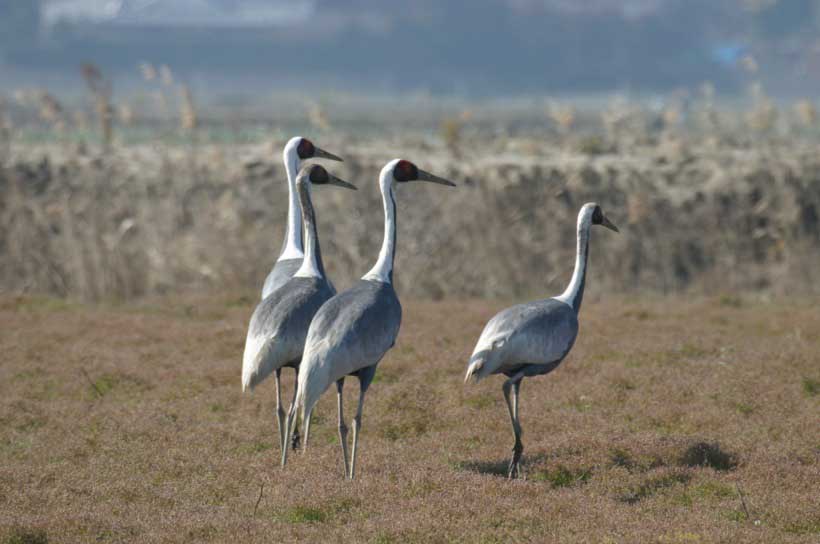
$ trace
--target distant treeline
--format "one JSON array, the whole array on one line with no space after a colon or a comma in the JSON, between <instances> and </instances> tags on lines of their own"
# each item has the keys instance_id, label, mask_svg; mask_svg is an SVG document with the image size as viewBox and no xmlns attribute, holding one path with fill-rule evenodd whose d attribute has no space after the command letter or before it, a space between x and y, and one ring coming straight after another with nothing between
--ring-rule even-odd
<instances>
[{"instance_id":1,"label":"distant treeline","mask_svg":"<svg viewBox=\"0 0 820 544\"><path fill-rule=\"evenodd\" d=\"M133 71L141 60L171 64L177 73L204 75L254 74L273 82L325 81L332 85L376 87L380 90L425 89L434 92L480 95L516 92L591 92L616 88L666 91L710 82L720 89L742 88L744 73L731 65L731 51L741 55L755 45L784 36L811 34L817 23L818 1L812 0L777 2L752 12L740 2L666 1L656 11L631 18L623 12L549 9L550 3L514 4L502 1L405 3L367 0L345 2L317 1L313 18L274 28L195 28L122 25L111 23L59 23L47 28L41 24L37 1L0 0L0 60L20 69L75 73L79 63L92 61L110 73ZM779 67L768 61L762 68L775 74ZM795 59L788 58L782 64L792 66Z\"/></svg>"}]
</instances>

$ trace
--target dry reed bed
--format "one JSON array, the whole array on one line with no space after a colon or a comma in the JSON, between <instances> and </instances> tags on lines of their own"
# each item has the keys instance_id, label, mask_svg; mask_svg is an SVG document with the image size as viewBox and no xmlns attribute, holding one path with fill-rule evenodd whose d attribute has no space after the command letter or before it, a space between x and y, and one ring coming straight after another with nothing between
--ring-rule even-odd
<instances>
[{"instance_id":1,"label":"dry reed bed","mask_svg":"<svg viewBox=\"0 0 820 544\"><path fill-rule=\"evenodd\" d=\"M559 291L568 279L573 261L575 213L583 202L596 199L622 229L621 236L595 232L592 250L593 290L711 293L762 290L775 294L817 293L813 272L820 263L820 165L814 145L794 141L746 146L713 139L700 143L668 137L639 146L606 144L592 151L573 139L560 143L527 139L478 137L461 143L460 156L413 138L347 143L340 134L329 133L316 139L324 147L345 156L347 163L330 165L335 172L359 185L357 194L322 188L315 193L326 264L337 285L344 286L363 273L374 259L382 237L382 215L376 178L380 165L400 152L423 167L459 182L457 190L415 185L399 187L399 248L397 282L403 292L416 296L510 296ZM103 157L63 147L14 147L0 174L0 290L48 293L94 299L121 298L183 290L241 288L260 284L279 251L286 212L286 187L280 159L281 141L264 145L171 147L153 146L116 147Z\"/></svg>"},{"instance_id":2,"label":"dry reed bed","mask_svg":"<svg viewBox=\"0 0 820 544\"><path fill-rule=\"evenodd\" d=\"M816 542L819 530L820 445L816 433L820 383L817 360L820 319L814 298L766 305L750 299L589 299L582 311L582 334L572 355L552 376L524 381L522 392L526 480L509 482L501 476L513 440L497 377L473 386L461 384L466 359L485 320L503 304L473 301L415 302L404 292L405 323L395 349L384 360L366 403L358 481L342 481L333 394L321 399L307 455L295 455L286 471L278 469L271 383L249 396L240 394L239 370L245 327L256 293L239 296L154 298L130 305L85 306L43 297L0 297L0 537L3 542L291 542L300 541L393 542ZM355 395L348 395L347 413L352 415Z\"/></svg>"}]
</instances>

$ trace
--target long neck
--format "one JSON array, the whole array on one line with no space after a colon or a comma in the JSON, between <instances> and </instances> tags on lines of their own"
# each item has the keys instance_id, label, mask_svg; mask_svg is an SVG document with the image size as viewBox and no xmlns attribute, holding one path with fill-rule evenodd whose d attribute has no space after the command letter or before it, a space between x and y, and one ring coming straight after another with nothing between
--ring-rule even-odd
<instances>
[{"instance_id":1,"label":"long neck","mask_svg":"<svg viewBox=\"0 0 820 544\"><path fill-rule=\"evenodd\" d=\"M295 155L286 153L284 159L288 182L288 189L289 203L286 232L279 260L302 258L304 254L302 238L301 212L298 192L296 189L296 177L299 165L299 159Z\"/></svg>"},{"instance_id":2,"label":"long neck","mask_svg":"<svg viewBox=\"0 0 820 544\"><path fill-rule=\"evenodd\" d=\"M307 182L299 182L297 185L298 194L301 207L301 213L305 231L305 250L303 262L294 276L303 277L316 277L321 278L325 277L314 212L310 195L310 190Z\"/></svg>"},{"instance_id":3,"label":"long neck","mask_svg":"<svg viewBox=\"0 0 820 544\"><path fill-rule=\"evenodd\" d=\"M570 282L563 294L558 298L571 305L574 311L578 314L580 310L585 288L585 282L589 248L588 244L589 240L589 230L590 226L588 222L579 222L577 233L577 247L575 265L574 271Z\"/></svg>"},{"instance_id":4,"label":"long neck","mask_svg":"<svg viewBox=\"0 0 820 544\"><path fill-rule=\"evenodd\" d=\"M376 265L362 278L368 280L379 281L385 283L392 283L393 277L393 271L396 241L396 208L392 183L381 183L385 219L384 226L384 238Z\"/></svg>"}]
</instances>

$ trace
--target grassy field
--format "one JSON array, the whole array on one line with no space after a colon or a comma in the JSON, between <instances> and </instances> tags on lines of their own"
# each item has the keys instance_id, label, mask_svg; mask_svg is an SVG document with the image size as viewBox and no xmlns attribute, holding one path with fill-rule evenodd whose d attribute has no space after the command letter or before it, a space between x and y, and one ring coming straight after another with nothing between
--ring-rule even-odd
<instances>
[{"instance_id":1,"label":"grassy field","mask_svg":"<svg viewBox=\"0 0 820 544\"><path fill-rule=\"evenodd\" d=\"M309 450L293 456L286 470L279 469L272 383L262 385L252 396L240 393L240 368L245 329L255 298L248 296L154 298L126 304L81 305L58 299L4 295L0 301L0 543L81 542L531 542L817 542L820 537L820 363L820 313L815 299L772 302L735 298L590 299L582 310L582 331L571 357L550 376L524 381L521 391L525 479L509 482L502 476L513 441L498 376L473 386L462 383L467 358L484 322L505 303L480 301L405 302L404 326L396 346L383 361L365 406L357 481L344 482L335 422L335 395L326 392L316 411ZM354 414L355 394L347 394L347 415ZM285 372L288 397L293 374Z\"/></svg>"}]
</instances>

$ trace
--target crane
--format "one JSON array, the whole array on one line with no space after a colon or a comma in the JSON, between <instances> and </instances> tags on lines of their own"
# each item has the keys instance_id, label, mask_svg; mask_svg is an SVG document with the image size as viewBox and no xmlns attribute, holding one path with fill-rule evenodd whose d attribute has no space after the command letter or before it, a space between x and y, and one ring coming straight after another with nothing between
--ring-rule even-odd
<instances>
[{"instance_id":1,"label":"crane","mask_svg":"<svg viewBox=\"0 0 820 544\"><path fill-rule=\"evenodd\" d=\"M299 136L290 139L286 144L283 151L283 156L288 182L289 203L286 230L283 245L279 256L263 284L262 295L262 300L285 283L301 266L304 255L302 240L302 231L300 205L295 185L297 175L303 161L313 158L322 158L342 162L341 158L317 147L309 139Z\"/></svg>"},{"instance_id":2,"label":"crane","mask_svg":"<svg viewBox=\"0 0 820 544\"><path fill-rule=\"evenodd\" d=\"M401 323L402 309L392 283L396 242L396 206L394 194L394 184L415 181L424 181L450 186L455 184L420 169L409 160L395 159L386 164L380 172L379 182L384 208L384 238L376 264L352 287L327 301L316 314L310 326L305 344L295 406L301 410L306 448L308 439L311 412L319 398L332 383L336 382L338 411L338 429L343 455L345 478L354 479L356 459L365 393L372 382L378 364L387 351L394 345ZM346 376L356 376L360 386L358 407L353 424L352 454L349 462L347 442L348 429L344 421L343 406L343 387ZM287 450L283 450L283 465L286 460ZM289 424L287 440L293 430Z\"/></svg>"},{"instance_id":3,"label":"crane","mask_svg":"<svg viewBox=\"0 0 820 544\"><path fill-rule=\"evenodd\" d=\"M314 164L303 167L297 176L295 184L299 199L302 217L305 229L305 255L300 267L283 285L261 301L254 310L249 324L243 357L242 376L242 391L252 389L271 374L275 373L278 428L281 448L286 450L284 415L281 399L281 372L283 367L293 367L297 377L305 340L311 320L322 304L335 295L335 290L326 277L321 254L314 211L311 199L311 187L318 185L334 185L352 189L357 187L328 173L322 166ZM293 418L294 410L292 401L288 417Z\"/></svg>"},{"instance_id":4,"label":"crane","mask_svg":"<svg viewBox=\"0 0 820 544\"><path fill-rule=\"evenodd\" d=\"M577 223L577 250L573 275L567 289L559 296L512 306L498 313L486 324L469 361L464 383L472 379L478 381L492 374L504 374L507 378L502 387L512 424L515 440L512 457L508 470L508 478L516 478L520 473L520 461L523 449L519 416L519 391L522 378L547 374L555 369L565 358L573 346L578 334L578 317L584 292L588 257L590 229L594 225L601 225L618 233L617 228L604 214L600 206L595 203L587 203L579 211Z\"/></svg>"}]
</instances>

